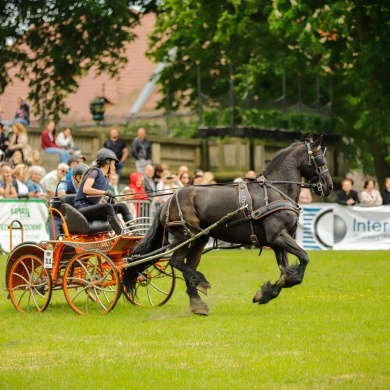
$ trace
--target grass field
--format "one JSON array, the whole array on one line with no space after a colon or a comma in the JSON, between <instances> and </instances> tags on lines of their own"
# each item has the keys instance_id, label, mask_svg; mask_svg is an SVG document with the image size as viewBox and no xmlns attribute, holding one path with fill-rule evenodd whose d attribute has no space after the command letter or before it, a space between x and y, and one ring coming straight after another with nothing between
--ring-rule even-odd
<instances>
[{"instance_id":1,"label":"grass field","mask_svg":"<svg viewBox=\"0 0 390 390\"><path fill-rule=\"evenodd\" d=\"M0 345L0 389L275 389L390 389L390 292L389 281L390 257L387 251L310 252L310 261L303 284L283 291L277 299L262 307L251 302L254 293L264 281L277 279L278 271L272 251L265 251L259 258L255 250L211 251L204 256L200 268L213 286L205 299L210 309L209 317L201 317L190 314L183 281L179 280L172 298L165 306L156 308L141 308L132 306L122 297L112 312L106 315L85 317L76 315L67 305L61 291L56 291L47 310L40 315L22 315L15 310L5 291L0 292L0 314L1 322ZM5 258L1 258L0 277L4 280Z\"/></svg>"}]
</instances>

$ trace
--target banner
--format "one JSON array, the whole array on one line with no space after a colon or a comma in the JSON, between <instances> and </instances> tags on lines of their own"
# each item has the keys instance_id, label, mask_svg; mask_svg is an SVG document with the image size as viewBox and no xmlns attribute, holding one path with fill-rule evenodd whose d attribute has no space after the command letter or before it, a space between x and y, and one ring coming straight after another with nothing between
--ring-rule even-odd
<instances>
[{"instance_id":1,"label":"banner","mask_svg":"<svg viewBox=\"0 0 390 390\"><path fill-rule=\"evenodd\" d=\"M303 249L308 250L334 249L337 250L354 250L363 249L367 250L390 249L390 206L363 207L361 206L344 206L336 204L314 203L313 204L301 205L302 212L300 216L296 238L297 242Z\"/></svg>"},{"instance_id":2,"label":"banner","mask_svg":"<svg viewBox=\"0 0 390 390\"><path fill-rule=\"evenodd\" d=\"M11 233L10 226L13 221L19 221L12 224L12 246L14 247L22 241L22 230L18 229L19 225L18 222L23 226L24 241L31 241L38 242L50 239L49 238L49 234L47 229L48 209L44 201L37 199L26 200L10 199L0 199L0 244L3 251L8 252L10 251L10 235Z\"/></svg>"}]
</instances>

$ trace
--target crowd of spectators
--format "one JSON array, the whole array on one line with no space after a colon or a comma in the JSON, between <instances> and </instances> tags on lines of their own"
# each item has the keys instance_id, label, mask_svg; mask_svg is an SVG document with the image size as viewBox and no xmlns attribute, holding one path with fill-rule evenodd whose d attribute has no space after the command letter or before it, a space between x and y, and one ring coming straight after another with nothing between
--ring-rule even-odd
<instances>
[{"instance_id":1,"label":"crowd of spectators","mask_svg":"<svg viewBox=\"0 0 390 390\"><path fill-rule=\"evenodd\" d=\"M0 197L7 198L37 198L47 200L54 196L58 182L65 180L71 180L73 176L73 170L76 165L85 161L80 149L74 143L71 127L66 127L57 133L56 124L51 120L41 132L41 149L32 149L29 143L27 127L30 123L29 114L29 107L23 98L18 98L14 120L8 122L0 121L0 160L1 164L0 185ZM186 165L178 167L177 172L173 172L167 164L157 165L152 164L152 149L145 128L140 128L130 147L127 146L125 140L121 138L119 130L115 127L110 129L109 136L102 146L114 152L118 160L115 165L116 172L109 175L109 188L111 192L129 205L129 200L145 201L163 203L179 188L191 185L211 185L216 183L213 172L197 169L191 173ZM364 190L359 193L353 189L353 181L347 177L341 184L341 190L337 192L336 202L343 205L350 206L357 204L367 206L390 205L390 178L386 179L382 191L375 190L375 180L367 179L364 184ZM59 158L59 163L56 169L47 173L42 161L42 154L57 154ZM130 174L128 182L120 183L122 177L122 169L131 154L135 161L135 170ZM312 203L311 190L302 186L299 203ZM235 180L253 180L257 178L256 172L249 170L242 177Z\"/></svg>"},{"instance_id":2,"label":"crowd of spectators","mask_svg":"<svg viewBox=\"0 0 390 390\"><path fill-rule=\"evenodd\" d=\"M350 178L346 178L342 180L341 185L341 189L337 193L336 199L336 203L347 206L352 206L357 205L369 207L375 206L386 205L390 205L390 177L385 179L384 187L382 192L378 191L375 187L375 181L371 178L367 178L364 182L364 189L359 193L353 189L354 181Z\"/></svg>"}]
</instances>

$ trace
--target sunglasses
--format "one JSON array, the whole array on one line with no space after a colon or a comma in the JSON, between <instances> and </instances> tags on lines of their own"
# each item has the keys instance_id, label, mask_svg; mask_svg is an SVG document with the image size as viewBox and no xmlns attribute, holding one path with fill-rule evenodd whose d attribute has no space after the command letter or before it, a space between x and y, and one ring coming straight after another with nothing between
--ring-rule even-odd
<instances>
[{"instance_id":1,"label":"sunglasses","mask_svg":"<svg viewBox=\"0 0 390 390\"><path fill-rule=\"evenodd\" d=\"M61 168L61 172L66 173L68 173L70 171L62 169Z\"/></svg>"}]
</instances>

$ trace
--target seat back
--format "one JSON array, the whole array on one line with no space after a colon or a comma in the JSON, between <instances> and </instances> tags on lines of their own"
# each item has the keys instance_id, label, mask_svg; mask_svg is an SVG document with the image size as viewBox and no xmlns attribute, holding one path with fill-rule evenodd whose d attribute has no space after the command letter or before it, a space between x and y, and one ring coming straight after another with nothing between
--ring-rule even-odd
<instances>
[{"instance_id":1,"label":"seat back","mask_svg":"<svg viewBox=\"0 0 390 390\"><path fill-rule=\"evenodd\" d=\"M67 194L61 197L61 204L65 204L65 203L69 205L73 206L74 202L75 199L77 194Z\"/></svg>"},{"instance_id":2,"label":"seat back","mask_svg":"<svg viewBox=\"0 0 390 390\"><path fill-rule=\"evenodd\" d=\"M61 207L61 213L63 214L70 234L91 234L105 232L112 230L107 220L102 220L88 221L82 213L68 203L64 203Z\"/></svg>"}]
</instances>

